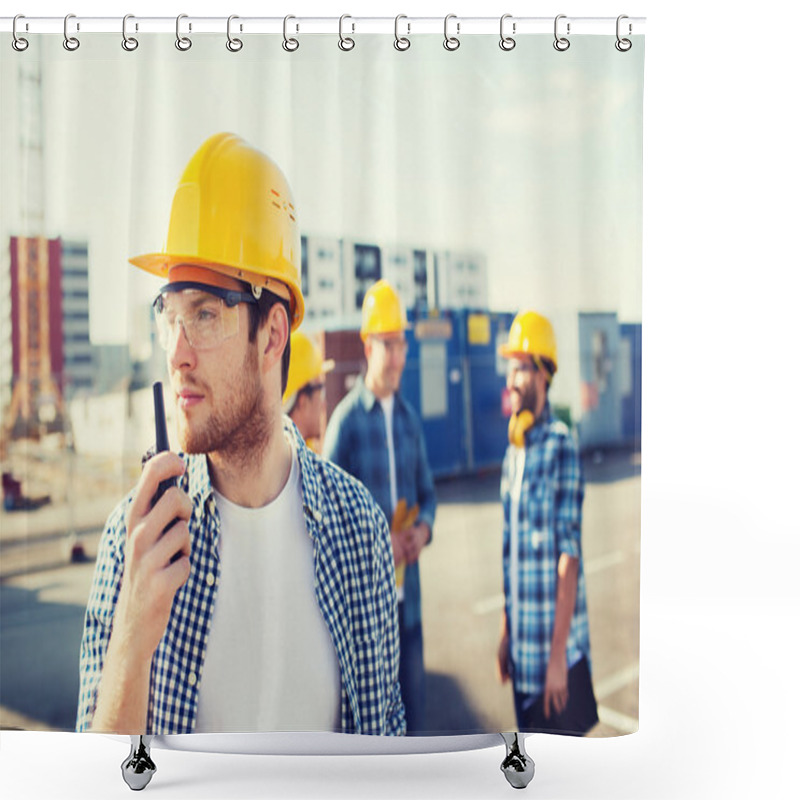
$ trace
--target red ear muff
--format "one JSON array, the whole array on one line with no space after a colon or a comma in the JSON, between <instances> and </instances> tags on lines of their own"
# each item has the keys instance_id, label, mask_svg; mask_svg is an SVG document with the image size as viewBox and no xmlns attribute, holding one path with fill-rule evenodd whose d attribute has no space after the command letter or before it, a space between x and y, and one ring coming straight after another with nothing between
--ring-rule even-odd
<instances>
[{"instance_id":1,"label":"red ear muff","mask_svg":"<svg viewBox=\"0 0 800 800\"><path fill-rule=\"evenodd\" d=\"M534 425L535 417L531 411L524 409L520 413L512 415L509 421L508 434L510 444L520 448L524 447L525 441L525 433Z\"/></svg>"}]
</instances>

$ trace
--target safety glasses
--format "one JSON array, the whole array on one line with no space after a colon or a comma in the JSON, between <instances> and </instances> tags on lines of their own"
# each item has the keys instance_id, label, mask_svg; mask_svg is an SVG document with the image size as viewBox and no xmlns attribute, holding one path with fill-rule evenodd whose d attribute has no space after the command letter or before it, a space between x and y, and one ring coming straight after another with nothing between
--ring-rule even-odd
<instances>
[{"instance_id":1,"label":"safety glasses","mask_svg":"<svg viewBox=\"0 0 800 800\"><path fill-rule=\"evenodd\" d=\"M187 342L195 349L204 350L216 348L227 339L235 336L239 329L239 308L241 303L257 301L251 294L203 285L203 289L179 284L169 284L156 298L153 304L160 345L169 353L177 339L179 327L183 329Z\"/></svg>"},{"instance_id":2,"label":"safety glasses","mask_svg":"<svg viewBox=\"0 0 800 800\"><path fill-rule=\"evenodd\" d=\"M507 374L510 375L517 373L534 373L539 371L539 367L533 360L523 359L510 359L507 365Z\"/></svg>"}]
</instances>

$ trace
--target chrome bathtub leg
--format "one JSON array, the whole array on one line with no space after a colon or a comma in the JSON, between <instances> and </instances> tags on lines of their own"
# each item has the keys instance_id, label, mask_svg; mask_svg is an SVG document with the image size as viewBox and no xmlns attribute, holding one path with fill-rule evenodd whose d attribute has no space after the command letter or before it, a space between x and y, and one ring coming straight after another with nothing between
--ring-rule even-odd
<instances>
[{"instance_id":1,"label":"chrome bathtub leg","mask_svg":"<svg viewBox=\"0 0 800 800\"><path fill-rule=\"evenodd\" d=\"M522 789L528 785L534 776L535 768L534 761L526 754L524 746L524 738L516 732L500 733L506 746L506 756L500 767L510 785L515 788Z\"/></svg>"},{"instance_id":2,"label":"chrome bathtub leg","mask_svg":"<svg viewBox=\"0 0 800 800\"><path fill-rule=\"evenodd\" d=\"M149 783L156 770L156 766L150 756L150 744L153 737L148 735L131 735L131 748L130 753L121 766L123 778L131 789L136 791L144 789Z\"/></svg>"}]
</instances>

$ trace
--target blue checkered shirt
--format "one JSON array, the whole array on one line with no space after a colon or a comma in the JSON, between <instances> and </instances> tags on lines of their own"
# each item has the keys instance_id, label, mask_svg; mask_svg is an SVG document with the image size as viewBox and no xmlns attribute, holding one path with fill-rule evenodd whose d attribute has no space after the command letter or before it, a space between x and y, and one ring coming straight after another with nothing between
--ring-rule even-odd
<instances>
[{"instance_id":1,"label":"blue checkered shirt","mask_svg":"<svg viewBox=\"0 0 800 800\"><path fill-rule=\"evenodd\" d=\"M524 467L518 513L517 588L516 606L518 631L515 639L512 633L511 533L510 524L512 482L518 448L509 445L502 466L501 497L504 515L503 538L503 569L506 613L509 624L510 650L514 688L518 692L537 696L543 694L554 624L557 588L557 566L561 553L580 559L576 601L567 644L567 662L571 667L583 656L590 658L589 635L585 584L581 552L582 505L584 494L583 474L576 444L566 425L552 415L548 403L534 426L526 433Z\"/></svg>"},{"instance_id":2,"label":"blue checkered shirt","mask_svg":"<svg viewBox=\"0 0 800 800\"><path fill-rule=\"evenodd\" d=\"M399 648L397 606L391 543L385 518L365 488L334 465L322 460L307 448L293 423L284 416L284 428L294 439L299 462L305 524L314 546L316 597L337 653L341 674L341 730L352 733L398 735L405 734L405 718L398 680ZM219 543L220 523L205 456L183 456L188 465L180 484L193 500L194 512L189 523L192 544L190 578L176 595L167 629L154 654L150 683L148 731L157 734L191 733L194 729L207 642L220 574ZM102 539L87 609L80 658L80 693L77 723L78 731L90 728L122 577L126 536L125 514L133 496L129 495L109 517Z\"/></svg>"},{"instance_id":3,"label":"blue checkered shirt","mask_svg":"<svg viewBox=\"0 0 800 800\"><path fill-rule=\"evenodd\" d=\"M375 396L360 377L355 386L342 400L332 414L326 430L323 454L362 482L370 491L388 520L392 520L393 510L391 499L389 456L384 412ZM392 419L397 491L398 499L405 498L409 508L419 503L418 521L427 523L432 533L436 507L434 483L427 456L422 426L417 414L399 393L395 393ZM416 563L406 566L404 577L404 628L411 628L422 623L419 567Z\"/></svg>"}]
</instances>

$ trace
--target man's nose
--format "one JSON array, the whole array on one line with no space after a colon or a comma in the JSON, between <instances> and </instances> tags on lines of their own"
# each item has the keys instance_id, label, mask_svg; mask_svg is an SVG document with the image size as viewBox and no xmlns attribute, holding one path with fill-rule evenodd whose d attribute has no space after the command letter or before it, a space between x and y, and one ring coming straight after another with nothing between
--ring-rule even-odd
<instances>
[{"instance_id":1,"label":"man's nose","mask_svg":"<svg viewBox=\"0 0 800 800\"><path fill-rule=\"evenodd\" d=\"M168 358L170 367L174 369L178 369L189 366L193 366L195 362L195 352L188 340L182 319L178 319L170 332L170 338L168 350Z\"/></svg>"}]
</instances>

